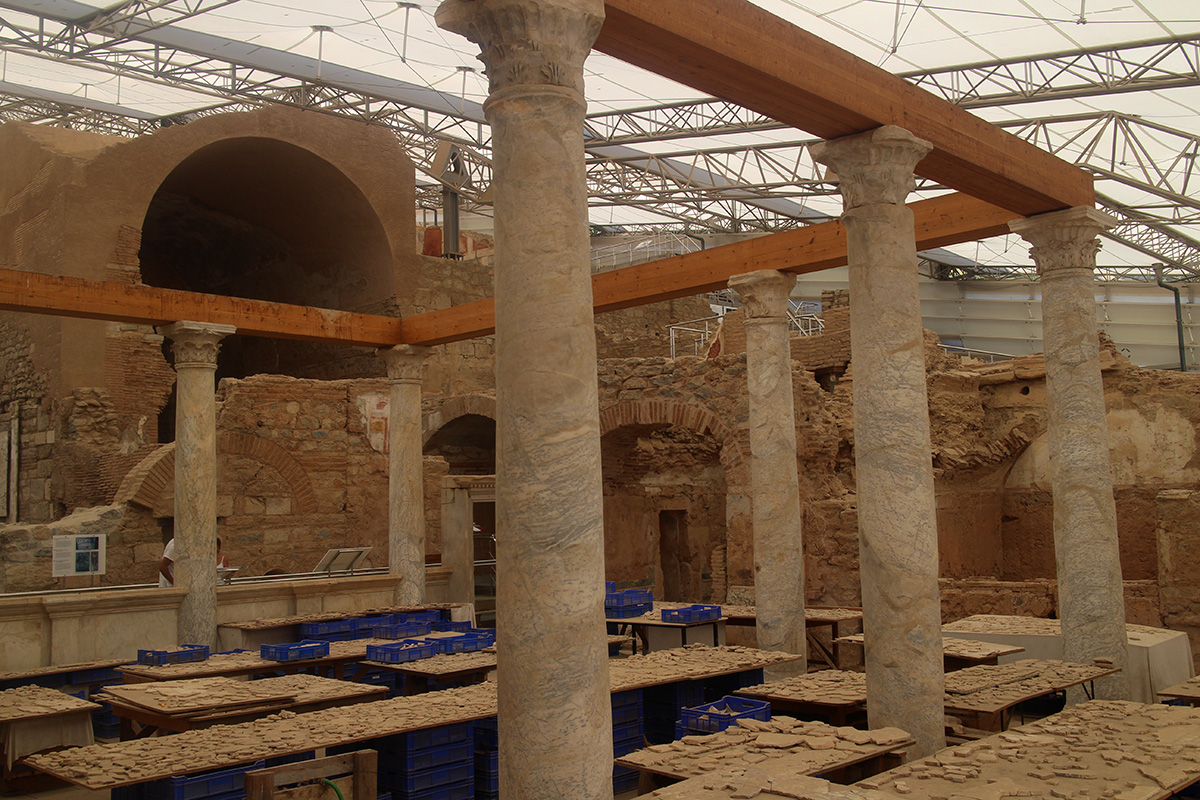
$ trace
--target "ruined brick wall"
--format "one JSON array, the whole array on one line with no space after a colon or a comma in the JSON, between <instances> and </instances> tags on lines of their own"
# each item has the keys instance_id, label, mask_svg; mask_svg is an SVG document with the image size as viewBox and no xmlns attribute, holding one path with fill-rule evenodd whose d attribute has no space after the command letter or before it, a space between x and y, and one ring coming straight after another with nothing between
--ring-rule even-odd
<instances>
[{"instance_id":1,"label":"ruined brick wall","mask_svg":"<svg viewBox=\"0 0 1200 800\"><path fill-rule=\"evenodd\" d=\"M713 317L710 304L703 297L686 297L638 307L603 313L595 316L598 359L667 357L671 354L669 325ZM685 335L677 341L676 355L696 355Z\"/></svg>"}]
</instances>

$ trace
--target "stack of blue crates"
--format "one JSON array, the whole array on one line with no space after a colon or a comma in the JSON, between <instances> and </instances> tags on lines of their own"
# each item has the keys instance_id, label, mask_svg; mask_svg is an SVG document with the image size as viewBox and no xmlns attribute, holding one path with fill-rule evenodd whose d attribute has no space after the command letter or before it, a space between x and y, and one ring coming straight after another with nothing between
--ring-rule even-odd
<instances>
[{"instance_id":1,"label":"stack of blue crates","mask_svg":"<svg viewBox=\"0 0 1200 800\"><path fill-rule=\"evenodd\" d=\"M247 796L244 785L246 772L264 768L266 761L258 761L251 764L202 773L174 777L111 789L112 800L241 800Z\"/></svg>"},{"instance_id":2,"label":"stack of blue crates","mask_svg":"<svg viewBox=\"0 0 1200 800\"><path fill-rule=\"evenodd\" d=\"M611 694L614 757L619 757L636 751L645 747L645 723L643 713L644 698L642 689ZM613 793L616 795L636 789L638 785L638 771L630 768L613 766Z\"/></svg>"},{"instance_id":3,"label":"stack of blue crates","mask_svg":"<svg viewBox=\"0 0 1200 800\"><path fill-rule=\"evenodd\" d=\"M99 703L100 708L94 709L91 713L94 736L98 738L107 739L118 738L120 734L120 718L113 713L112 705L92 698L91 702ZM120 683L119 680L113 683Z\"/></svg>"},{"instance_id":4,"label":"stack of blue crates","mask_svg":"<svg viewBox=\"0 0 1200 800\"><path fill-rule=\"evenodd\" d=\"M681 681L649 687L643 690L644 702L645 736L651 744L665 744L675 740L676 723L681 717L682 708L697 706L705 702L705 689L703 681Z\"/></svg>"},{"instance_id":5,"label":"stack of blue crates","mask_svg":"<svg viewBox=\"0 0 1200 800\"><path fill-rule=\"evenodd\" d=\"M473 725L469 722L419 730L375 740L375 744L379 752L379 792L391 791L393 800L471 800L475 797Z\"/></svg>"},{"instance_id":6,"label":"stack of blue crates","mask_svg":"<svg viewBox=\"0 0 1200 800\"><path fill-rule=\"evenodd\" d=\"M498 730L496 717L485 718L474 722L475 796L476 800L499 800L498 771Z\"/></svg>"},{"instance_id":7,"label":"stack of blue crates","mask_svg":"<svg viewBox=\"0 0 1200 800\"><path fill-rule=\"evenodd\" d=\"M605 615L609 618L626 618L640 616L652 610L653 604L652 590L646 589L630 589L622 591L605 592Z\"/></svg>"},{"instance_id":8,"label":"stack of blue crates","mask_svg":"<svg viewBox=\"0 0 1200 800\"><path fill-rule=\"evenodd\" d=\"M351 618L317 622L300 623L300 633L302 638L308 640L321 640L329 642L340 641L345 641L355 638L355 623Z\"/></svg>"}]
</instances>

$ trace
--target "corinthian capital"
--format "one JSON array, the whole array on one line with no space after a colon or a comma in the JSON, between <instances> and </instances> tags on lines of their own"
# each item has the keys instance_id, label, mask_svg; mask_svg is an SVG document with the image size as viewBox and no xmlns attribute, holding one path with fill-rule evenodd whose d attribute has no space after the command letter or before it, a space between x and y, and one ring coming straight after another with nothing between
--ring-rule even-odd
<instances>
[{"instance_id":1,"label":"corinthian capital","mask_svg":"<svg viewBox=\"0 0 1200 800\"><path fill-rule=\"evenodd\" d=\"M171 340L176 369L187 367L200 367L215 368L222 338L237 332L235 326L189 321L183 321L160 327L156 331Z\"/></svg>"},{"instance_id":2,"label":"corinthian capital","mask_svg":"<svg viewBox=\"0 0 1200 800\"><path fill-rule=\"evenodd\" d=\"M1009 223L1010 230L1019 235L1032 245L1030 252L1040 275L1052 270L1073 269L1093 270L1100 244L1097 238L1102 232L1114 226L1117 222L1114 218L1092 207L1082 206L1016 220Z\"/></svg>"},{"instance_id":3,"label":"corinthian capital","mask_svg":"<svg viewBox=\"0 0 1200 800\"><path fill-rule=\"evenodd\" d=\"M896 126L886 125L867 132L811 145L810 152L815 161L829 166L836 174L839 190L843 197L846 210L868 205L886 203L902 205L915 187L913 172L916 166L932 148L931 144Z\"/></svg>"},{"instance_id":4,"label":"corinthian capital","mask_svg":"<svg viewBox=\"0 0 1200 800\"><path fill-rule=\"evenodd\" d=\"M790 293L798 277L792 273L786 273L774 270L760 270L731 277L727 285L741 296L745 304L745 312L748 319L769 318L777 318L781 319L785 317Z\"/></svg>"},{"instance_id":5,"label":"corinthian capital","mask_svg":"<svg viewBox=\"0 0 1200 800\"><path fill-rule=\"evenodd\" d=\"M430 347L413 345L398 345L390 348L378 350L385 362L390 383L420 383L422 376L422 369Z\"/></svg>"},{"instance_id":6,"label":"corinthian capital","mask_svg":"<svg viewBox=\"0 0 1200 800\"><path fill-rule=\"evenodd\" d=\"M460 34L479 45L492 93L509 86L526 85L549 85L569 88L583 94L583 64L601 28L604 18L604 0L444 0L434 16L439 27Z\"/></svg>"}]
</instances>

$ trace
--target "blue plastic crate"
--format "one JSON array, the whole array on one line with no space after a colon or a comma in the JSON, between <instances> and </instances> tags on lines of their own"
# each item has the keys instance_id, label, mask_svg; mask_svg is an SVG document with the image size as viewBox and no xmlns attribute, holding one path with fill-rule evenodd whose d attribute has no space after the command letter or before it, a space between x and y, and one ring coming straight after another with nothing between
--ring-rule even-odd
<instances>
[{"instance_id":1,"label":"blue plastic crate","mask_svg":"<svg viewBox=\"0 0 1200 800\"><path fill-rule=\"evenodd\" d=\"M432 788L428 790L412 793L400 790L393 791L392 800L475 800L475 788L473 779L457 784Z\"/></svg>"},{"instance_id":2,"label":"blue plastic crate","mask_svg":"<svg viewBox=\"0 0 1200 800\"><path fill-rule=\"evenodd\" d=\"M459 784L465 781L470 781L473 789L474 781L474 762L471 757L466 760L423 770L396 772L392 783L393 791L398 791L409 796L435 789Z\"/></svg>"},{"instance_id":3,"label":"blue plastic crate","mask_svg":"<svg viewBox=\"0 0 1200 800\"><path fill-rule=\"evenodd\" d=\"M471 739L468 739L421 749L415 749L393 754L393 758L389 760L389 766L394 767L396 772L418 772L443 767L460 766L473 759L474 747Z\"/></svg>"},{"instance_id":4,"label":"blue plastic crate","mask_svg":"<svg viewBox=\"0 0 1200 800\"><path fill-rule=\"evenodd\" d=\"M621 692L617 692L610 695L611 705L614 710L626 707L635 707L640 708L643 703L644 697L642 689L635 689Z\"/></svg>"},{"instance_id":5,"label":"blue plastic crate","mask_svg":"<svg viewBox=\"0 0 1200 800\"><path fill-rule=\"evenodd\" d=\"M469 621L461 621L439 620L432 624L433 630L439 632L469 632L472 626Z\"/></svg>"},{"instance_id":6,"label":"blue plastic crate","mask_svg":"<svg viewBox=\"0 0 1200 800\"><path fill-rule=\"evenodd\" d=\"M429 610L402 612L394 614L395 622L400 623L404 622L411 623L431 623L442 621L444 618L442 612L435 609Z\"/></svg>"},{"instance_id":7,"label":"blue plastic crate","mask_svg":"<svg viewBox=\"0 0 1200 800\"><path fill-rule=\"evenodd\" d=\"M265 761L259 761L251 764L209 772L168 778L148 784L145 796L147 800L198 800L236 793L244 793L245 772L265 767Z\"/></svg>"},{"instance_id":8,"label":"blue plastic crate","mask_svg":"<svg viewBox=\"0 0 1200 800\"><path fill-rule=\"evenodd\" d=\"M345 633L354 630L355 626L351 619L342 619L325 621L300 623L300 636L307 637L323 636L333 634Z\"/></svg>"},{"instance_id":9,"label":"blue plastic crate","mask_svg":"<svg viewBox=\"0 0 1200 800\"><path fill-rule=\"evenodd\" d=\"M683 708L680 722L687 730L699 733L709 733L723 731L739 719L752 719L766 721L771 719L770 706L768 702L733 696L727 696L718 701L691 708Z\"/></svg>"},{"instance_id":10,"label":"blue plastic crate","mask_svg":"<svg viewBox=\"0 0 1200 800\"><path fill-rule=\"evenodd\" d=\"M381 625L388 625L396 623L395 614L379 614L360 617L353 617L346 621L352 622L355 630L369 630Z\"/></svg>"},{"instance_id":11,"label":"blue plastic crate","mask_svg":"<svg viewBox=\"0 0 1200 800\"><path fill-rule=\"evenodd\" d=\"M315 759L316 753L310 750L304 752L270 758L266 759L265 764L267 768L306 761Z\"/></svg>"},{"instance_id":12,"label":"blue plastic crate","mask_svg":"<svg viewBox=\"0 0 1200 800\"><path fill-rule=\"evenodd\" d=\"M606 595L611 594L616 592L616 581L605 581L605 591Z\"/></svg>"},{"instance_id":13,"label":"blue plastic crate","mask_svg":"<svg viewBox=\"0 0 1200 800\"><path fill-rule=\"evenodd\" d=\"M113 684L122 683L123 679L122 675L113 668L93 668L70 673L67 683L76 685L107 684Z\"/></svg>"},{"instance_id":14,"label":"blue plastic crate","mask_svg":"<svg viewBox=\"0 0 1200 800\"><path fill-rule=\"evenodd\" d=\"M644 724L640 718L639 719L619 725L614 725L612 729L612 737L614 742L623 742L632 739L636 739L640 741L644 736Z\"/></svg>"},{"instance_id":15,"label":"blue plastic crate","mask_svg":"<svg viewBox=\"0 0 1200 800\"><path fill-rule=\"evenodd\" d=\"M630 589L619 592L605 593L605 608L619 608L634 605L650 604L653 600L652 590L646 589Z\"/></svg>"},{"instance_id":16,"label":"blue plastic crate","mask_svg":"<svg viewBox=\"0 0 1200 800\"><path fill-rule=\"evenodd\" d=\"M366 660L387 663L402 663L431 657L437 650L426 640L403 640L394 643L379 645L368 645L366 649Z\"/></svg>"},{"instance_id":17,"label":"blue plastic crate","mask_svg":"<svg viewBox=\"0 0 1200 800\"><path fill-rule=\"evenodd\" d=\"M266 660L281 661L294 661L328 657L330 650L328 641L305 640L298 643L280 644L263 644L260 648L260 657Z\"/></svg>"},{"instance_id":18,"label":"blue plastic crate","mask_svg":"<svg viewBox=\"0 0 1200 800\"><path fill-rule=\"evenodd\" d=\"M663 622L680 623L692 623L716 620L721 617L721 606L695 604L684 608L674 609L661 609L661 618Z\"/></svg>"},{"instance_id":19,"label":"blue plastic crate","mask_svg":"<svg viewBox=\"0 0 1200 800\"><path fill-rule=\"evenodd\" d=\"M469 722L452 724L422 729L389 737L385 741L392 752L407 753L463 742L472 742L473 725Z\"/></svg>"},{"instance_id":20,"label":"blue plastic crate","mask_svg":"<svg viewBox=\"0 0 1200 800\"><path fill-rule=\"evenodd\" d=\"M178 650L138 650L138 663L142 665L161 666L169 664L205 661L209 658L209 646L184 644Z\"/></svg>"},{"instance_id":21,"label":"blue plastic crate","mask_svg":"<svg viewBox=\"0 0 1200 800\"><path fill-rule=\"evenodd\" d=\"M494 643L494 637L490 637L484 634L465 633L453 636L425 639L424 641L432 644L436 653L451 653L472 652L484 649Z\"/></svg>"},{"instance_id":22,"label":"blue plastic crate","mask_svg":"<svg viewBox=\"0 0 1200 800\"><path fill-rule=\"evenodd\" d=\"M635 706L624 706L612 709L612 723L614 727L636 721L640 722L643 717L643 710L640 703Z\"/></svg>"},{"instance_id":23,"label":"blue plastic crate","mask_svg":"<svg viewBox=\"0 0 1200 800\"><path fill-rule=\"evenodd\" d=\"M618 795L636 790L639 784L639 774L637 770L630 770L631 774L627 774L613 777L613 794Z\"/></svg>"},{"instance_id":24,"label":"blue plastic crate","mask_svg":"<svg viewBox=\"0 0 1200 800\"><path fill-rule=\"evenodd\" d=\"M426 622L407 622L376 626L371 630L373 638L388 639L404 639L426 635L431 632L431 624Z\"/></svg>"},{"instance_id":25,"label":"blue plastic crate","mask_svg":"<svg viewBox=\"0 0 1200 800\"><path fill-rule=\"evenodd\" d=\"M652 611L652 603L644 603L646 604L633 605L621 607L605 607L605 613L606 617L612 619L620 619L640 616Z\"/></svg>"}]
</instances>

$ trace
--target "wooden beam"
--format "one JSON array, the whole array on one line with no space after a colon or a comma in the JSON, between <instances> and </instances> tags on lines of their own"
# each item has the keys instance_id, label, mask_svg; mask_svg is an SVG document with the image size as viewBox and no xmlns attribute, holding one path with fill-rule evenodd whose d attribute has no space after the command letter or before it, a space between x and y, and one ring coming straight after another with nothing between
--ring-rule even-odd
<instances>
[{"instance_id":1,"label":"wooden beam","mask_svg":"<svg viewBox=\"0 0 1200 800\"><path fill-rule=\"evenodd\" d=\"M846 264L846 231L840 222L835 221L593 275L593 300L596 314L724 288L731 276L758 269L772 269L805 274ZM972 197L954 194L912 203L918 251L1008 233L1007 223L1021 216ZM494 333L494 304L489 300L405 318L401 328L405 342L413 344L437 344Z\"/></svg>"},{"instance_id":2,"label":"wooden beam","mask_svg":"<svg viewBox=\"0 0 1200 800\"><path fill-rule=\"evenodd\" d=\"M399 343L435 345L493 334L495 322L493 298L401 319L238 298L0 269L0 310L45 314L154 325L190 320L232 325L243 335L387 348ZM830 222L599 274L592 277L596 314L724 288L732 275L759 269L774 269L805 274L846 264L845 230L839 221ZM964 195L948 195L912 204L918 250L975 240L1007 232L1007 223L1019 215Z\"/></svg>"},{"instance_id":3,"label":"wooden beam","mask_svg":"<svg viewBox=\"0 0 1200 800\"><path fill-rule=\"evenodd\" d=\"M153 325L161 325L183 320L235 325L239 334L317 342L328 342L375 347L391 346L400 342L400 320L396 318L157 288L146 286L104 282L6 269L0 269L0 310L36 313Z\"/></svg>"},{"instance_id":4,"label":"wooden beam","mask_svg":"<svg viewBox=\"0 0 1200 800\"><path fill-rule=\"evenodd\" d=\"M734 102L817 136L831 139L865 131L887 124L899 126L932 143L935 149L917 166L917 174L1024 216L1095 203L1090 174L988 123L966 111L807 32L745 0L606 0L606 19L595 49L702 91Z\"/></svg>"}]
</instances>

